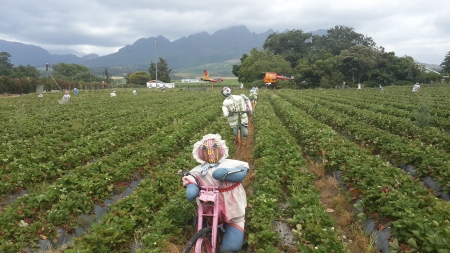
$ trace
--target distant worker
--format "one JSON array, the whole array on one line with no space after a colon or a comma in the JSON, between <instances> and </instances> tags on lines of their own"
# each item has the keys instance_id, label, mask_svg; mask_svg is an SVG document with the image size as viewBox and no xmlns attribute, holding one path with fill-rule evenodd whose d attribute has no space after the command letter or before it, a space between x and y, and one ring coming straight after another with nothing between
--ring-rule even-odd
<instances>
[{"instance_id":1,"label":"distant worker","mask_svg":"<svg viewBox=\"0 0 450 253\"><path fill-rule=\"evenodd\" d=\"M257 101L258 91L256 87L252 87L254 88L250 89L250 96L249 96L253 104L256 104Z\"/></svg>"},{"instance_id":2,"label":"distant worker","mask_svg":"<svg viewBox=\"0 0 450 253\"><path fill-rule=\"evenodd\" d=\"M411 91L415 92L418 92L420 88L420 86L418 82L413 86L413 90Z\"/></svg>"},{"instance_id":3,"label":"distant worker","mask_svg":"<svg viewBox=\"0 0 450 253\"><path fill-rule=\"evenodd\" d=\"M134 89L132 93L134 94L132 95L137 95L137 91L135 90Z\"/></svg>"},{"instance_id":4,"label":"distant worker","mask_svg":"<svg viewBox=\"0 0 450 253\"><path fill-rule=\"evenodd\" d=\"M256 104L257 102L257 94L255 93L251 93L250 96L250 98L253 104Z\"/></svg>"},{"instance_id":5,"label":"distant worker","mask_svg":"<svg viewBox=\"0 0 450 253\"><path fill-rule=\"evenodd\" d=\"M67 91L66 89L65 94L62 99L63 102L69 102L70 98L70 95L68 89Z\"/></svg>"},{"instance_id":6,"label":"distant worker","mask_svg":"<svg viewBox=\"0 0 450 253\"><path fill-rule=\"evenodd\" d=\"M117 92L113 91L110 93L110 97L116 97L116 93Z\"/></svg>"},{"instance_id":7,"label":"distant worker","mask_svg":"<svg viewBox=\"0 0 450 253\"><path fill-rule=\"evenodd\" d=\"M384 89L384 88L380 83L379 85L379 89L383 91Z\"/></svg>"},{"instance_id":8,"label":"distant worker","mask_svg":"<svg viewBox=\"0 0 450 253\"><path fill-rule=\"evenodd\" d=\"M358 82L358 88L356 89L361 90L362 89L361 86L360 82L359 84Z\"/></svg>"},{"instance_id":9,"label":"distant worker","mask_svg":"<svg viewBox=\"0 0 450 253\"><path fill-rule=\"evenodd\" d=\"M77 95L78 95L79 90L76 88L74 88L74 94Z\"/></svg>"},{"instance_id":10,"label":"distant worker","mask_svg":"<svg viewBox=\"0 0 450 253\"><path fill-rule=\"evenodd\" d=\"M244 127L242 135L247 137L248 133L248 117L247 112L250 114L252 113L252 109L251 104L247 104L247 100L249 103L250 101L244 94L238 95L233 95L230 87L225 86L221 91L222 95L226 97L223 102L222 109L224 116L227 117L227 120L230 126L233 130L234 135L237 135L238 117L238 112L246 111L246 113L241 113L241 123Z\"/></svg>"},{"instance_id":11,"label":"distant worker","mask_svg":"<svg viewBox=\"0 0 450 253\"><path fill-rule=\"evenodd\" d=\"M257 96L258 94L258 88L256 87L252 87L250 90L250 94L255 93Z\"/></svg>"},{"instance_id":12,"label":"distant worker","mask_svg":"<svg viewBox=\"0 0 450 253\"><path fill-rule=\"evenodd\" d=\"M166 86L165 88L165 84L163 84L161 88L162 92L165 92Z\"/></svg>"},{"instance_id":13,"label":"distant worker","mask_svg":"<svg viewBox=\"0 0 450 253\"><path fill-rule=\"evenodd\" d=\"M243 83L239 83L241 84L239 85L240 89L243 89L244 87Z\"/></svg>"}]
</instances>

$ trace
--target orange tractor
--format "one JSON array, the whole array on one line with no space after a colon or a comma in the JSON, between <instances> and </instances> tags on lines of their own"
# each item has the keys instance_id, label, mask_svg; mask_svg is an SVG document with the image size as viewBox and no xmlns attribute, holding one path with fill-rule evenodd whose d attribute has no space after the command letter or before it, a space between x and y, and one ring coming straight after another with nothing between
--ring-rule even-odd
<instances>
[{"instance_id":1,"label":"orange tractor","mask_svg":"<svg viewBox=\"0 0 450 253\"><path fill-rule=\"evenodd\" d=\"M204 76L200 78L200 80L210 82L223 82L223 78L218 78L214 79L210 77L208 71L206 70L204 70Z\"/></svg>"},{"instance_id":2,"label":"orange tractor","mask_svg":"<svg viewBox=\"0 0 450 253\"><path fill-rule=\"evenodd\" d=\"M292 80L295 78L291 77L283 76L279 75L275 72L263 72L261 73L265 74L264 79L263 79L265 84L269 87L267 88L274 88L277 80Z\"/></svg>"}]
</instances>

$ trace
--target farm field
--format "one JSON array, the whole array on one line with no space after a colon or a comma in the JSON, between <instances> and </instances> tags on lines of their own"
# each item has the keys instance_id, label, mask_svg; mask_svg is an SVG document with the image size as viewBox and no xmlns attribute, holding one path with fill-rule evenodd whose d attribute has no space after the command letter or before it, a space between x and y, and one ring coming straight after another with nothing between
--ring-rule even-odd
<instances>
[{"instance_id":1,"label":"farm field","mask_svg":"<svg viewBox=\"0 0 450 253\"><path fill-rule=\"evenodd\" d=\"M140 89L135 97L129 89L116 89L117 97L109 97L110 90L82 91L65 104L60 103L61 93L45 93L41 99L35 94L0 98L0 200L0 252L36 252L53 249L65 252L178 252L194 231L192 224L196 205L186 200L180 177L174 174L180 169L190 169L197 165L191 154L193 144L208 133L219 133L227 142L231 158L249 161L251 171L244 183L248 196L248 202L245 233L248 245L242 252L421 252L450 252L450 87L439 85L423 85L419 93L411 93L412 87L387 87L382 92L378 88L314 90L260 90L258 101L243 148L236 149L233 143L234 136L221 112L223 97L218 89L202 91ZM345 216L348 223L358 223L365 232L369 244L359 244L339 227ZM347 203L324 203L322 178L329 177ZM351 217L344 209L345 204L351 206Z\"/></svg>"}]
</instances>

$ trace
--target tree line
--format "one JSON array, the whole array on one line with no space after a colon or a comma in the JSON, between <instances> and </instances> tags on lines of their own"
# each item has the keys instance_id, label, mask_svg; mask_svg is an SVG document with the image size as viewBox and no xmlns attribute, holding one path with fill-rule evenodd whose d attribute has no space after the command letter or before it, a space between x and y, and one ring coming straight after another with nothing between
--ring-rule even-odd
<instances>
[{"instance_id":1,"label":"tree line","mask_svg":"<svg viewBox=\"0 0 450 253\"><path fill-rule=\"evenodd\" d=\"M268 36L261 49L255 48L251 50L250 55L244 54L241 59L241 65L233 65L233 74L242 82L260 86L263 85L262 78L265 72L275 72L280 75L293 76L293 81L279 81L281 86L293 88L328 88L339 86L344 83L351 86L361 83L369 87L374 87L380 84L384 86L393 85L410 85L415 82L426 83L439 81L443 78L440 74L426 71L425 67L416 63L412 57L408 56L397 57L394 52L386 52L384 47L377 47L372 38L355 32L354 28L343 26L336 26L327 30L327 34L322 36L305 33L301 30L292 30L281 33L274 33ZM450 72L450 51L441 65L444 73Z\"/></svg>"},{"instance_id":2,"label":"tree line","mask_svg":"<svg viewBox=\"0 0 450 253\"><path fill-rule=\"evenodd\" d=\"M406 56L397 57L394 52L386 52L383 47L378 47L372 38L356 32L353 28L340 25L327 30L327 34L323 36L305 33L301 30L292 30L281 33L274 33L268 36L263 45L262 49L253 48L249 54L243 54L240 65L233 65L232 73L237 77L239 82L249 83L253 86L263 86L263 72L275 72L281 75L294 77L293 81L281 81L277 82L279 86L293 88L331 88L345 83L351 86L361 83L369 87L394 85L409 85L416 82L425 83L441 81L443 75L450 73L450 51L440 65L442 69L442 75L432 72L427 72L424 67L416 63L412 57ZM66 89L75 87L93 89L109 87L113 78L106 67L101 74L93 74L90 68L82 65L61 63L46 67L46 71L41 71L31 65L14 67L10 62L11 55L6 52L0 52L0 93L24 93L35 92L36 85L43 84L47 90L58 88ZM157 78L164 82L171 82L171 74L172 70L164 58L159 57L159 63L151 62L148 71L140 71L133 73L128 73L123 77L127 80L125 86L145 86L147 81Z\"/></svg>"},{"instance_id":3,"label":"tree line","mask_svg":"<svg viewBox=\"0 0 450 253\"><path fill-rule=\"evenodd\" d=\"M10 61L11 55L7 52L0 52L0 94L5 93L20 94L36 92L36 85L44 85L44 90L65 89L71 89L75 88L82 89L100 89L120 86L125 87L145 86L147 82L157 77L164 82L171 82L170 74L172 70L168 66L166 60L160 57L158 63L151 62L148 72L140 71L133 73L129 73L124 76L126 84L114 84L112 76L106 67L99 72L96 68L96 74L89 68L83 65L60 63L52 65L46 64L45 70L38 70L36 67L28 65L26 66L20 65L16 68Z\"/></svg>"}]
</instances>

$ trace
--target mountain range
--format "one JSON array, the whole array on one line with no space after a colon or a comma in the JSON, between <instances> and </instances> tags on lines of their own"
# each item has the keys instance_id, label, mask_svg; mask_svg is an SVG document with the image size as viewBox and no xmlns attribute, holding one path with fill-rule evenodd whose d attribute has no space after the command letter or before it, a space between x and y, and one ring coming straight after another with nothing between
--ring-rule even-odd
<instances>
[{"instance_id":1,"label":"mountain range","mask_svg":"<svg viewBox=\"0 0 450 253\"><path fill-rule=\"evenodd\" d=\"M234 59L240 59L243 54L249 54L252 48L261 48L268 35L275 32L271 29L265 32L257 34L249 31L246 26L237 26L220 30L211 35L206 32L202 32L178 39L172 42L160 34L156 37L142 38L136 41L131 45L127 45L121 48L115 53L103 56L92 54L81 57L71 54L52 54L40 47L32 45L27 45L22 43L0 40L0 52L8 52L11 56L10 60L14 66L23 65L29 65L37 67L44 67L46 63L55 64L63 62L69 64L74 63L83 65L92 68L110 68L112 67L138 69L148 69L149 64L156 61L156 57L164 58L167 62L170 68L174 70L194 67L210 63L219 63ZM325 36L327 31L326 29L320 29L311 33ZM157 41L157 45L155 48L155 41Z\"/></svg>"},{"instance_id":2,"label":"mountain range","mask_svg":"<svg viewBox=\"0 0 450 253\"><path fill-rule=\"evenodd\" d=\"M157 57L164 58L170 68L176 72L179 70L193 68L209 64L216 63L230 62L237 63L243 54L249 54L253 48L261 48L264 42L270 34L275 33L272 29L258 34L250 31L244 26L236 26L230 28L219 30L211 35L206 32L202 32L178 39L172 42L163 36L144 38L139 39L131 45L127 45L121 48L116 52L108 55L102 56L95 54L91 54L80 57L73 54L52 54L48 51L40 47L16 42L12 42L4 40L0 40L0 52L8 52L11 56L10 61L14 66L23 65L30 65L39 68L44 68L46 63L53 65L61 62L69 64L80 64L93 69L97 69L101 73L104 68L109 68L111 74L118 74L131 73L140 70L147 70L151 62L155 62ZM310 32L316 35L326 35L327 31L325 28ZM440 71L440 66L421 63L431 69ZM231 69L227 69L228 75L231 75ZM157 41L157 45L155 48L155 41ZM220 73L226 75L226 73Z\"/></svg>"}]
</instances>

